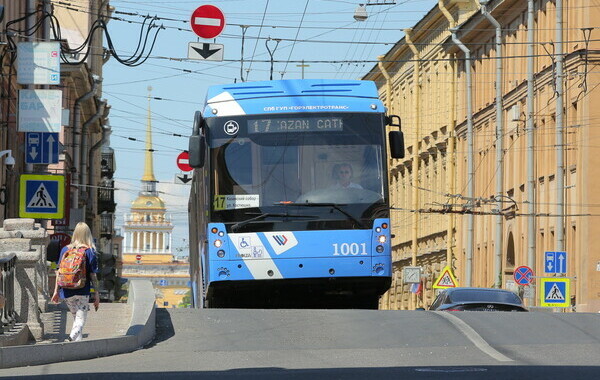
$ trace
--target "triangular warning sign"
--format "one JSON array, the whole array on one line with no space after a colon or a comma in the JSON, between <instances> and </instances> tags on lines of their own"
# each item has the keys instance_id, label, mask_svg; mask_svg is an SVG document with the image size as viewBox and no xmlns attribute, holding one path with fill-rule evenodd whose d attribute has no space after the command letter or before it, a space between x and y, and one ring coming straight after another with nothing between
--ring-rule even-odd
<instances>
[{"instance_id":1,"label":"triangular warning sign","mask_svg":"<svg viewBox=\"0 0 600 380\"><path fill-rule=\"evenodd\" d=\"M28 208L57 208L49 193L42 182L27 205Z\"/></svg>"},{"instance_id":2,"label":"triangular warning sign","mask_svg":"<svg viewBox=\"0 0 600 380\"><path fill-rule=\"evenodd\" d=\"M433 284L433 288L446 288L457 287L458 283L451 270L449 266L446 266L438 278Z\"/></svg>"},{"instance_id":3,"label":"triangular warning sign","mask_svg":"<svg viewBox=\"0 0 600 380\"><path fill-rule=\"evenodd\" d=\"M549 291L546 296L546 300L559 301L565 301L565 297L556 283L554 283Z\"/></svg>"}]
</instances>

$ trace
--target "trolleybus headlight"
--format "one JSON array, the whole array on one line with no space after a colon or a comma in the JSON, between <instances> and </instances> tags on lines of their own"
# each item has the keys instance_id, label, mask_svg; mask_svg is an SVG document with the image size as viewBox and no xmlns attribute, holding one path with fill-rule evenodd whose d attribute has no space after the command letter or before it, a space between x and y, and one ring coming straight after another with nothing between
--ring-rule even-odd
<instances>
[{"instance_id":1,"label":"trolleybus headlight","mask_svg":"<svg viewBox=\"0 0 600 380\"><path fill-rule=\"evenodd\" d=\"M214 246L218 248L220 248L222 245L222 241L218 239L217 238L214 242Z\"/></svg>"},{"instance_id":2,"label":"trolleybus headlight","mask_svg":"<svg viewBox=\"0 0 600 380\"><path fill-rule=\"evenodd\" d=\"M381 235L378 237L378 241L382 244L384 244L386 242L387 238L385 235Z\"/></svg>"},{"instance_id":3,"label":"trolleybus headlight","mask_svg":"<svg viewBox=\"0 0 600 380\"><path fill-rule=\"evenodd\" d=\"M375 231L378 233L382 232L381 231L381 228L380 227L376 227Z\"/></svg>"},{"instance_id":4,"label":"trolleybus headlight","mask_svg":"<svg viewBox=\"0 0 600 380\"><path fill-rule=\"evenodd\" d=\"M219 258L223 258L225 255L225 251L223 250L219 250L217 251L217 255Z\"/></svg>"},{"instance_id":5,"label":"trolleybus headlight","mask_svg":"<svg viewBox=\"0 0 600 380\"><path fill-rule=\"evenodd\" d=\"M376 250L378 253L382 253L384 251L384 247L382 245L378 245L376 248Z\"/></svg>"},{"instance_id":6,"label":"trolleybus headlight","mask_svg":"<svg viewBox=\"0 0 600 380\"><path fill-rule=\"evenodd\" d=\"M219 231L218 234L218 236L223 237L224 236L224 232L223 231Z\"/></svg>"}]
</instances>

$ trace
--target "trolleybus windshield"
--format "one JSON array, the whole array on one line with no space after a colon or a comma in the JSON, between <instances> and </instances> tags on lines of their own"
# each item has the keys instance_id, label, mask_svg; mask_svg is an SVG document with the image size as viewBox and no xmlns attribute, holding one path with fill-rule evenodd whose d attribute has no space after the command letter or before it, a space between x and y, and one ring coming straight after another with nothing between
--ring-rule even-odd
<instances>
[{"instance_id":1,"label":"trolleybus windshield","mask_svg":"<svg viewBox=\"0 0 600 380\"><path fill-rule=\"evenodd\" d=\"M381 217L380 213L387 198L386 176L383 169L385 148L383 116L379 114L355 113L301 114L255 115L207 118L207 135L210 152L211 188L212 205L211 220L227 223L239 223L254 217L258 213L290 213L290 218L274 218L279 221L289 221L296 224L309 223L306 218L292 217L296 215L310 214L322 221L348 221ZM331 207L292 207L297 203L334 204L345 212L331 212ZM256 223L273 223L272 217L259 218Z\"/></svg>"}]
</instances>

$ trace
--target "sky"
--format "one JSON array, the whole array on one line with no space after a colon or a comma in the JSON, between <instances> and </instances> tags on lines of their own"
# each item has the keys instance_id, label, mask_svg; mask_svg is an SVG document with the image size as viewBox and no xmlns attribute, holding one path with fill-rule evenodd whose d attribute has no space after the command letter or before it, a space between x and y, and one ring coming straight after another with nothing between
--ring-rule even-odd
<instances>
[{"instance_id":1,"label":"sky","mask_svg":"<svg viewBox=\"0 0 600 380\"><path fill-rule=\"evenodd\" d=\"M175 226L173 234L173 252L177 255L188 255L187 205L190 185L174 184L175 174L181 174L176 165L176 157L187 148L194 112L201 109L207 88L212 85L232 83L236 81L255 81L273 79L301 79L302 75L301 61L305 59L304 78L359 79L374 66L377 56L385 53L404 36L403 29L413 26L436 4L438 0L369 1L389 4L365 6L369 17L362 23L353 19L356 8L367 0L217 0L207 2L180 0L111 0L110 4L115 8L114 19L108 23L108 31L115 49L121 58L129 58L137 48L144 15L158 16L157 24L165 26L159 32L153 49L145 48L150 57L140 66L129 67L112 58L104 65L103 94L111 106L109 118L112 129L111 144L116 156L115 180L117 209L117 227L122 226L124 214L129 212L130 204L138 195L144 167L145 135L148 104L148 86L152 87L150 103L153 129L154 173L158 183L157 187ZM215 5L223 11L227 25L221 35L212 40L199 39L188 25L190 17L195 8L205 4ZM189 60L187 56L189 42L210 42L224 45L224 62ZM244 62L242 67L242 30L245 30L243 49ZM272 73L269 48L274 60ZM151 29L151 37L157 29Z\"/></svg>"}]
</instances>

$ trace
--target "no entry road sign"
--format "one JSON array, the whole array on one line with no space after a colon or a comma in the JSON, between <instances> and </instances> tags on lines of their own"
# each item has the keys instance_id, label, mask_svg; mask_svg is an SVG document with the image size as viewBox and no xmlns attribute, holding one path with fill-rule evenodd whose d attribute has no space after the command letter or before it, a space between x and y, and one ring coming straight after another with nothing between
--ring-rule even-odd
<instances>
[{"instance_id":1,"label":"no entry road sign","mask_svg":"<svg viewBox=\"0 0 600 380\"><path fill-rule=\"evenodd\" d=\"M192 171L193 169L189 164L189 154L187 151L183 151L185 152L180 153L177 158L177 165L179 169L185 172Z\"/></svg>"},{"instance_id":2,"label":"no entry road sign","mask_svg":"<svg viewBox=\"0 0 600 380\"><path fill-rule=\"evenodd\" d=\"M193 12L191 17L190 24L195 34L202 38L209 39L214 38L221 34L225 26L225 17L222 11L218 7L211 5L202 5Z\"/></svg>"}]
</instances>

